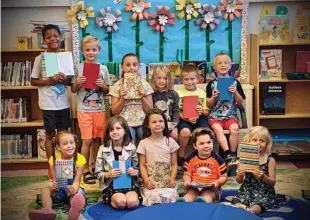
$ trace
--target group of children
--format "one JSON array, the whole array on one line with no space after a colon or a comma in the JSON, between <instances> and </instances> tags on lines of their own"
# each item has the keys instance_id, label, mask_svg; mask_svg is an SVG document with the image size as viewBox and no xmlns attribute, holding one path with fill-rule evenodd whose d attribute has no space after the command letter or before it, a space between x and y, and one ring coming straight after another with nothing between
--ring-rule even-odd
<instances>
[{"instance_id":1,"label":"group of children","mask_svg":"<svg viewBox=\"0 0 310 220\"><path fill-rule=\"evenodd\" d=\"M140 99L125 99L126 92L121 78L109 89L109 74L105 65L100 65L100 74L96 81L97 89L85 89L81 86L87 80L83 74L83 63L79 64L76 76L70 81L63 72L48 78L41 73L41 55L35 58L31 81L32 85L38 86L39 94L39 105L43 113L44 127L47 132L46 151L50 166L49 175L54 187L42 190L42 209L29 212L30 219L54 219L57 213L52 209L52 203L61 198L71 203L68 219L77 219L85 204L83 184L94 184L98 178L103 195L103 202L119 209L128 208L133 209L141 203L147 207L154 204L187 201L213 202L221 200L221 186L227 182L227 167L237 163L236 152L238 142L239 124L236 111L237 104L241 104L245 96L239 81L235 80L229 89L234 98L230 101L217 100L219 93L216 79L208 83L206 92L198 88L198 69L193 65L186 65L182 68L181 77L184 87L178 92L173 91L173 80L169 70L163 67L156 68L150 84L143 79L139 91ZM239 207L248 209L256 215L267 208L277 206L277 202L270 203L264 196L277 201L274 190L276 165L275 160L269 155L272 142L268 129L261 127L251 129L246 142L260 145L260 169L247 174L243 169L237 169L236 181L242 184L234 203ZM73 159L75 163L73 184L66 189L56 189L54 163L56 159L68 160ZM71 86L71 91L77 94L77 115L81 134L82 144L81 155L77 151L77 140L74 134L67 131L70 126L69 98L64 87ZM112 162L120 158L131 161L131 167L125 171L132 177L132 187L124 189L114 189L112 180L122 174L120 169L113 168ZM97 57L101 49L98 38L88 35L82 41L81 49L87 63L97 63ZM60 31L56 25L46 25L42 31L44 41L48 47L47 52L58 52L60 41ZM219 77L229 77L228 72L231 67L231 59L225 54L221 53L215 57L213 65ZM195 118L187 118L183 116L183 100L184 96L199 96L199 105L193 106L200 115ZM134 54L125 54L121 63L123 74L129 72L139 74L139 58ZM183 197L178 197L176 177L178 172L184 170L183 179L185 191ZM106 122L104 94L111 95L111 109L113 116ZM213 151L213 130L224 153L224 159ZM97 156L95 169L92 174L89 166L90 145ZM191 135L195 151L185 159L185 149ZM193 181L200 184L208 183L212 186L200 189L192 186ZM229 145L222 129L228 129L230 132ZM258 187L251 191L254 180ZM224 105L228 108L219 114ZM261 195L253 197L252 193ZM103 137L103 145L100 144Z\"/></svg>"}]
</instances>

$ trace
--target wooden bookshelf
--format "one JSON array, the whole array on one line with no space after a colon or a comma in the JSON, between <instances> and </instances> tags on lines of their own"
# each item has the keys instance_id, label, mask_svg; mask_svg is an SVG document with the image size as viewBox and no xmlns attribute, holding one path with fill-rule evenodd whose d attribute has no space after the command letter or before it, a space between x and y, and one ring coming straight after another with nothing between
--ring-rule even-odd
<instances>
[{"instance_id":1,"label":"wooden bookshelf","mask_svg":"<svg viewBox=\"0 0 310 220\"><path fill-rule=\"evenodd\" d=\"M1 164L3 165L4 164L11 164L26 163L40 163L45 162L46 164L47 160L48 159L39 159L35 157L35 158L19 159L7 159L1 160Z\"/></svg>"},{"instance_id":2,"label":"wooden bookshelf","mask_svg":"<svg viewBox=\"0 0 310 220\"><path fill-rule=\"evenodd\" d=\"M1 49L1 52L15 52L13 53L20 52L42 52L47 50L45 49L38 49L40 48L36 49L19 49L11 48L9 49Z\"/></svg>"},{"instance_id":3,"label":"wooden bookshelf","mask_svg":"<svg viewBox=\"0 0 310 220\"><path fill-rule=\"evenodd\" d=\"M43 169L47 169L48 167L47 159L39 159L36 157L32 158L26 159L7 159L1 160L1 170L26 170Z\"/></svg>"},{"instance_id":4,"label":"wooden bookshelf","mask_svg":"<svg viewBox=\"0 0 310 220\"><path fill-rule=\"evenodd\" d=\"M260 80L259 83L263 83L276 82L292 83L305 83L310 82L310 80L289 80L285 78L284 79L274 80Z\"/></svg>"},{"instance_id":5,"label":"wooden bookshelf","mask_svg":"<svg viewBox=\"0 0 310 220\"><path fill-rule=\"evenodd\" d=\"M1 123L1 127L5 128L20 127L43 127L44 123L43 124L43 120L35 120L33 121L24 122L8 123Z\"/></svg>"},{"instance_id":6,"label":"wooden bookshelf","mask_svg":"<svg viewBox=\"0 0 310 220\"><path fill-rule=\"evenodd\" d=\"M284 118L282 119L289 118L310 118L310 112L306 113L287 113L283 115L264 115L260 114L259 117L261 119L279 119Z\"/></svg>"},{"instance_id":7,"label":"wooden bookshelf","mask_svg":"<svg viewBox=\"0 0 310 220\"><path fill-rule=\"evenodd\" d=\"M286 43L280 43L264 44L260 44L260 47L266 47L281 46L289 46L304 45L310 45L310 42L308 43L292 42L288 42Z\"/></svg>"},{"instance_id":8,"label":"wooden bookshelf","mask_svg":"<svg viewBox=\"0 0 310 220\"><path fill-rule=\"evenodd\" d=\"M35 86L1 86L1 90L35 90L39 88Z\"/></svg>"}]
</instances>

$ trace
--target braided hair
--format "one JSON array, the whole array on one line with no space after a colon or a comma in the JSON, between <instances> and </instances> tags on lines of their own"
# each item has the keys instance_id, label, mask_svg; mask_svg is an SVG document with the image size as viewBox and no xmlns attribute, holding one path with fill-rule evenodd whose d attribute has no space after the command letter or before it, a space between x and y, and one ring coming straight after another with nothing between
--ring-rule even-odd
<instances>
[{"instance_id":1,"label":"braided hair","mask_svg":"<svg viewBox=\"0 0 310 220\"><path fill-rule=\"evenodd\" d=\"M73 161L73 180L76 174L76 163L78 156L78 139L75 134L72 133L66 130L56 133L58 134L53 138L52 143L52 149L53 165L55 170L56 153L55 155L55 153L57 149L57 146L59 146L61 138L66 135L71 135L73 136L76 147L74 152Z\"/></svg>"}]
</instances>

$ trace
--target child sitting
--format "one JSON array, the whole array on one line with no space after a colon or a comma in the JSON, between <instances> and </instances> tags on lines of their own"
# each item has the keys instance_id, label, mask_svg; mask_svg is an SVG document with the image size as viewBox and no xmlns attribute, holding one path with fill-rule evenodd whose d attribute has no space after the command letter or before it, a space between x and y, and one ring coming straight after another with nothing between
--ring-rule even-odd
<instances>
[{"instance_id":1,"label":"child sitting","mask_svg":"<svg viewBox=\"0 0 310 220\"><path fill-rule=\"evenodd\" d=\"M243 183L238 191L236 198L233 198L232 203L236 206L247 210L257 215L258 215L262 212L266 211L266 209L271 209L278 208L285 203L286 199L285 196L276 194L274 187L276 183L276 163L274 158L270 154L272 146L272 138L267 128L260 126L256 126L251 128L249 134L244 138L244 142L260 146L259 169L248 172L241 168L237 168L237 173L236 180L239 184Z\"/></svg>"},{"instance_id":2,"label":"child sitting","mask_svg":"<svg viewBox=\"0 0 310 220\"><path fill-rule=\"evenodd\" d=\"M239 135L239 123L236 110L237 104L241 105L245 97L243 90L239 81L235 80L233 84L228 89L233 95L233 100L218 100L219 93L220 93L217 87L217 79L214 79L207 84L206 91L208 100L207 101L208 106L210 107L209 122L210 125L215 134L220 146L224 152L224 159L228 168L233 165L237 165L237 159L235 155L236 150L238 145ZM225 77L229 77L228 72L231 67L231 60L229 56L223 53L219 53L221 54L216 55L213 64L213 66L218 75L218 78ZM229 141L229 145L225 136L223 129L228 129L230 133ZM229 151L229 147L231 148Z\"/></svg>"},{"instance_id":3,"label":"child sitting","mask_svg":"<svg viewBox=\"0 0 310 220\"><path fill-rule=\"evenodd\" d=\"M194 201L199 202L209 202L207 203L219 202L221 197L222 191L221 186L225 184L227 180L227 169L223 159L219 155L213 151L213 132L208 128L198 128L193 131L192 135L193 141L193 146L196 150L189 155L185 160L183 180L184 182L184 187L187 189L183 197L178 198L176 202L183 202L181 201L192 202Z\"/></svg>"}]
</instances>

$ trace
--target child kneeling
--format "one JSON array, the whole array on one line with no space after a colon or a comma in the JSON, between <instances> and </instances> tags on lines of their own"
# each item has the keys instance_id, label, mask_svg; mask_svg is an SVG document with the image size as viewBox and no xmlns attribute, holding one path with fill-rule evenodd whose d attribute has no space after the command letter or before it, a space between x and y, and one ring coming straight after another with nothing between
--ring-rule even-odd
<instances>
[{"instance_id":1,"label":"child kneeling","mask_svg":"<svg viewBox=\"0 0 310 220\"><path fill-rule=\"evenodd\" d=\"M186 158L184 166L184 174L183 176L184 186L186 189L184 196L177 199L177 202L194 202L192 201L200 202L204 202L211 203L220 201L222 191L221 186L225 184L227 180L227 169L224 161L218 154L213 151L213 140L214 136L212 131L208 128L199 128L194 130L192 134L193 140L193 147L196 149Z\"/></svg>"}]
</instances>

